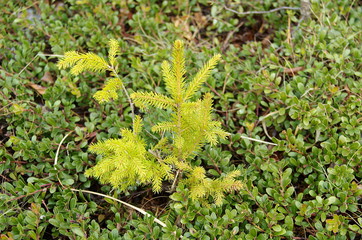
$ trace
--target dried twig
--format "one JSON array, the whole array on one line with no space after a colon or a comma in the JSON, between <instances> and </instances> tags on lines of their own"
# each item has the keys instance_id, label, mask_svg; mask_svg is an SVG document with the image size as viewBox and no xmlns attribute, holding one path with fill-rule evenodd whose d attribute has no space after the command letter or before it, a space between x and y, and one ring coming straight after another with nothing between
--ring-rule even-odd
<instances>
[{"instance_id":1,"label":"dried twig","mask_svg":"<svg viewBox=\"0 0 362 240\"><path fill-rule=\"evenodd\" d=\"M237 26L236 26L234 30L229 32L222 45L222 51L225 51L227 45L230 39L236 31L238 31L240 27L245 23L243 22L242 22Z\"/></svg>"},{"instance_id":2,"label":"dried twig","mask_svg":"<svg viewBox=\"0 0 362 240\"><path fill-rule=\"evenodd\" d=\"M36 190L36 191L26 194L22 195L12 199L7 200L6 202L9 202L18 200L22 198L30 196L40 192L44 192L48 190L47 189L51 187L51 184L45 184L39 187L44 187L44 188Z\"/></svg>"},{"instance_id":3,"label":"dried twig","mask_svg":"<svg viewBox=\"0 0 362 240\"><path fill-rule=\"evenodd\" d=\"M266 11L255 11L239 12L230 8L225 5L224 4L224 8L227 10L237 14L242 15L259 14L265 14L274 12L282 10L299 10L302 8L296 7L285 7L287 6L280 7Z\"/></svg>"},{"instance_id":4,"label":"dried twig","mask_svg":"<svg viewBox=\"0 0 362 240\"><path fill-rule=\"evenodd\" d=\"M166 224L160 220L154 217L148 213L144 210L135 206L132 205L126 202L120 200L111 196L110 196L103 194L91 191L85 190L80 190L72 188L69 190L77 192L93 194L96 195L111 199L127 206L139 212L148 217L152 217L156 223L160 224L162 227L166 227Z\"/></svg>"},{"instance_id":5,"label":"dried twig","mask_svg":"<svg viewBox=\"0 0 362 240\"><path fill-rule=\"evenodd\" d=\"M261 140L257 139L244 136L241 136L241 138L246 139L253 141L254 141L266 144L277 146L277 144Z\"/></svg>"},{"instance_id":6,"label":"dried twig","mask_svg":"<svg viewBox=\"0 0 362 240\"><path fill-rule=\"evenodd\" d=\"M54 161L54 169L56 169L56 167L58 160L59 153L61 146L63 142L68 136L70 133L67 133L63 138L59 144L57 149Z\"/></svg>"}]
</instances>

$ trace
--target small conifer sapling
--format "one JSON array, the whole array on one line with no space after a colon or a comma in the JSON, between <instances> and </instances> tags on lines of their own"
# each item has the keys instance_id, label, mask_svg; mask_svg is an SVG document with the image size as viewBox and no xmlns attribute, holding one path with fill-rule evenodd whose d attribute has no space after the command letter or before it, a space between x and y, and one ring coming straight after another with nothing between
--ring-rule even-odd
<instances>
[{"instance_id":1,"label":"small conifer sapling","mask_svg":"<svg viewBox=\"0 0 362 240\"><path fill-rule=\"evenodd\" d=\"M133 104L142 110L156 108L172 113L168 121L163 121L154 125L151 130L166 137L161 138L158 143L151 147L140 135L143 130L142 120L140 116L133 116L133 129L122 129L120 133L122 137L118 139L110 139L91 145L89 150L94 153L102 155L102 159L93 167L86 171L86 175L98 178L102 184L109 184L125 192L129 186L141 185L152 185L153 192L161 192L163 181L172 181L176 183L177 178L181 176L181 181L190 189L190 197L194 200L204 200L211 196L218 205L222 204L225 193L241 189L243 185L240 181L234 179L241 175L238 170L230 172L217 179L208 178L203 167L194 165L194 159L205 144L217 145L218 138L224 138L229 134L221 129L221 123L212 119L212 95L207 93L200 99L195 99L195 95L214 69L221 57L219 54L212 57L197 73L189 82L185 78L186 73L183 41L176 40L174 44L171 64L165 60L162 64L162 73L167 95L154 92L136 91L129 95L119 77L116 58L120 51L118 42L113 39L109 41L109 57L105 59L93 53L66 52L64 57L58 63L59 69L70 68L72 74L77 75L85 71L102 72L109 71L112 77L108 80L103 89L97 92L94 97L100 104L118 98L117 91L123 89L133 109Z\"/></svg>"}]
</instances>

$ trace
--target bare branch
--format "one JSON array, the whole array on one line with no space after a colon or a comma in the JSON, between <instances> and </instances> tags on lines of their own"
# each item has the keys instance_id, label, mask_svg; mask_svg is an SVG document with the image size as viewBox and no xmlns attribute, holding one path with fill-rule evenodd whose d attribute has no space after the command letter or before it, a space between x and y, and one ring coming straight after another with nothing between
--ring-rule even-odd
<instances>
[{"instance_id":1,"label":"bare branch","mask_svg":"<svg viewBox=\"0 0 362 240\"><path fill-rule=\"evenodd\" d=\"M257 139L244 136L241 136L241 138L246 139L253 141L254 141L266 144L277 146L277 144L269 142L268 142L261 140Z\"/></svg>"},{"instance_id":2,"label":"bare branch","mask_svg":"<svg viewBox=\"0 0 362 240\"><path fill-rule=\"evenodd\" d=\"M137 211L148 217L153 217L155 222L159 224L163 227L166 227L166 224L160 220L152 216L144 210L135 206L132 205L126 202L120 200L111 196L95 192L86 190L80 190L71 188L70 190L73 191L84 193L88 193L100 196L111 199L115 201L119 202Z\"/></svg>"},{"instance_id":3,"label":"bare branch","mask_svg":"<svg viewBox=\"0 0 362 240\"><path fill-rule=\"evenodd\" d=\"M273 9L272 9L268 11L251 11L243 12L239 12L230 8L225 5L224 4L224 8L227 10L240 15L244 15L257 14L263 14L270 13L282 10L300 10L300 8L298 7L285 7L287 6L280 7Z\"/></svg>"}]
</instances>

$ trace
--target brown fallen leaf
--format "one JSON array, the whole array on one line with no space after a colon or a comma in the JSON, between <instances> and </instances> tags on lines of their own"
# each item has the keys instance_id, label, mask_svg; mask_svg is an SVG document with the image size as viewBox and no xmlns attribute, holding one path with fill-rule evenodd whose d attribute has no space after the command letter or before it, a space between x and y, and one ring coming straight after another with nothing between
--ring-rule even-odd
<instances>
[{"instance_id":1,"label":"brown fallen leaf","mask_svg":"<svg viewBox=\"0 0 362 240\"><path fill-rule=\"evenodd\" d=\"M302 67L296 67L294 68L285 68L283 72L290 75L294 75L300 71L302 71L306 68Z\"/></svg>"},{"instance_id":2,"label":"brown fallen leaf","mask_svg":"<svg viewBox=\"0 0 362 240\"><path fill-rule=\"evenodd\" d=\"M41 79L41 80L51 84L54 83L53 77L52 76L50 72L45 72L42 78Z\"/></svg>"},{"instance_id":3,"label":"brown fallen leaf","mask_svg":"<svg viewBox=\"0 0 362 240\"><path fill-rule=\"evenodd\" d=\"M203 12L196 12L194 15L194 19L199 29L201 29L205 27L208 21L206 17L201 13Z\"/></svg>"},{"instance_id":4,"label":"brown fallen leaf","mask_svg":"<svg viewBox=\"0 0 362 240\"><path fill-rule=\"evenodd\" d=\"M262 40L262 44L263 48L269 47L269 46L271 43L271 39L272 35L268 34L270 35L268 35Z\"/></svg>"},{"instance_id":5,"label":"brown fallen leaf","mask_svg":"<svg viewBox=\"0 0 362 240\"><path fill-rule=\"evenodd\" d=\"M189 40L192 40L192 32L191 32L188 19L189 19L189 16L187 15L185 16L183 16L179 17L179 16L171 18L176 28L180 28L178 29L182 30L183 37Z\"/></svg>"},{"instance_id":6,"label":"brown fallen leaf","mask_svg":"<svg viewBox=\"0 0 362 240\"><path fill-rule=\"evenodd\" d=\"M39 94L43 95L45 92L47 88L33 83L32 83L27 84L39 93Z\"/></svg>"}]
</instances>

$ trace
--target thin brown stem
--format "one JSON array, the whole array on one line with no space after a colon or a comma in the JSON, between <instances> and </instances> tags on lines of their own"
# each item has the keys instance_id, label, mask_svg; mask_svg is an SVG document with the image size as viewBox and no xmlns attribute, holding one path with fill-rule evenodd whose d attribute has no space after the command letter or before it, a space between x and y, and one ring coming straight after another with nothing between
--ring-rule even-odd
<instances>
[{"instance_id":1,"label":"thin brown stem","mask_svg":"<svg viewBox=\"0 0 362 240\"><path fill-rule=\"evenodd\" d=\"M300 8L298 7L285 7L287 6L280 7L266 11L255 11L239 12L230 8L225 5L224 4L224 8L227 10L237 14L242 15L259 14L265 14L275 12L282 10L300 10Z\"/></svg>"},{"instance_id":2,"label":"thin brown stem","mask_svg":"<svg viewBox=\"0 0 362 240\"><path fill-rule=\"evenodd\" d=\"M39 192L44 192L51 186L47 186L47 187L37 190L28 194L22 195L12 199L8 200L7 202L19 200L19 199L33 195Z\"/></svg>"},{"instance_id":3,"label":"thin brown stem","mask_svg":"<svg viewBox=\"0 0 362 240\"><path fill-rule=\"evenodd\" d=\"M175 191L176 187L176 184L178 180L178 177L181 171L179 168L176 173L175 177L170 190L171 193Z\"/></svg>"}]
</instances>

